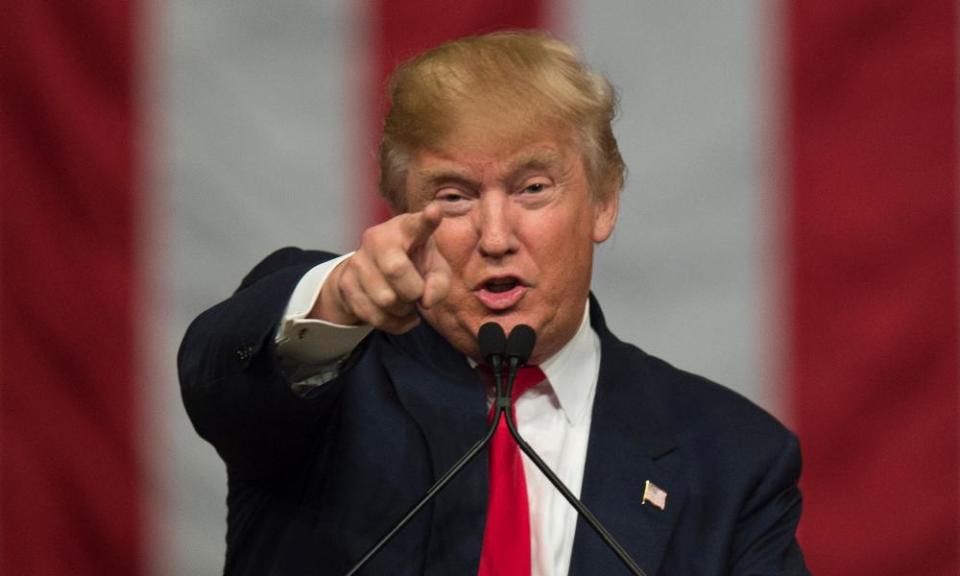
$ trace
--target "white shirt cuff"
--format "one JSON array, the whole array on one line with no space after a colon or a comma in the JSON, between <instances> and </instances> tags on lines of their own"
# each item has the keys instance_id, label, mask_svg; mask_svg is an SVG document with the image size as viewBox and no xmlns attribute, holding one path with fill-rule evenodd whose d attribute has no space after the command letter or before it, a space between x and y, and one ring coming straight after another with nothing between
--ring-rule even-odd
<instances>
[{"instance_id":1,"label":"white shirt cuff","mask_svg":"<svg viewBox=\"0 0 960 576\"><path fill-rule=\"evenodd\" d=\"M332 271L342 262L354 254L350 253L315 266L302 277L292 294L277 332L276 340L278 353L285 361L315 367L311 371L315 373L327 370L350 353L372 329L370 325L346 326L306 317L314 306L324 283Z\"/></svg>"}]
</instances>

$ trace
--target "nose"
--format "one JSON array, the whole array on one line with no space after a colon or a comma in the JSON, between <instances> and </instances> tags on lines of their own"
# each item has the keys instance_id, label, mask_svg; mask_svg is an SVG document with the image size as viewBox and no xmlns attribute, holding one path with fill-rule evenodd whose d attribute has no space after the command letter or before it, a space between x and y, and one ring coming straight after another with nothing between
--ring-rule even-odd
<instances>
[{"instance_id":1,"label":"nose","mask_svg":"<svg viewBox=\"0 0 960 576\"><path fill-rule=\"evenodd\" d=\"M498 191L489 191L481 196L478 223L479 241L478 245L480 253L485 257L492 258L501 258L516 252L518 247L518 240L516 236L510 202L508 195Z\"/></svg>"}]
</instances>

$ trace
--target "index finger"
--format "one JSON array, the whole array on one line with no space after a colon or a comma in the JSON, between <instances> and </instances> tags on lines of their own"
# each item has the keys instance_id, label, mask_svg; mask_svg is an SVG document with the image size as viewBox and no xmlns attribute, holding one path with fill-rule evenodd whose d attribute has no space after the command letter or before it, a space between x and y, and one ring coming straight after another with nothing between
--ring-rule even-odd
<instances>
[{"instance_id":1,"label":"index finger","mask_svg":"<svg viewBox=\"0 0 960 576\"><path fill-rule=\"evenodd\" d=\"M400 224L404 239L404 248L408 253L424 244L431 236L443 219L443 214L440 206L431 201L420 212L405 214Z\"/></svg>"}]
</instances>

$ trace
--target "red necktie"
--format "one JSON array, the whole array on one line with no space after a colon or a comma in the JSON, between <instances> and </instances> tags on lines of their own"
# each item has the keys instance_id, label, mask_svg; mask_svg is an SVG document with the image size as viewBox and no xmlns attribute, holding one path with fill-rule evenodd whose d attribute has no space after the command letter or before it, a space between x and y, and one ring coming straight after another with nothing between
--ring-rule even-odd
<instances>
[{"instance_id":1,"label":"red necktie","mask_svg":"<svg viewBox=\"0 0 960 576\"><path fill-rule=\"evenodd\" d=\"M491 441L490 446L489 474L490 478L488 509L478 576L530 576L531 568L530 533L529 512L525 479L520 450L510 434L505 418L501 417ZM538 366L524 366L518 372L511 395L514 401L527 390L547 378ZM495 403L491 410L491 418L496 408Z\"/></svg>"}]
</instances>

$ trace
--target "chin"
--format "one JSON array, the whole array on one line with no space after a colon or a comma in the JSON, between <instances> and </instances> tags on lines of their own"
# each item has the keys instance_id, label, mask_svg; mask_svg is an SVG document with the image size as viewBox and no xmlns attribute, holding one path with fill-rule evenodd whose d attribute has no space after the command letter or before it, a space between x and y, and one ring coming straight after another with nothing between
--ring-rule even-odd
<instances>
[{"instance_id":1,"label":"chin","mask_svg":"<svg viewBox=\"0 0 960 576\"><path fill-rule=\"evenodd\" d=\"M548 322L542 317L536 317L528 311L515 309L502 311L492 311L487 309L471 310L471 314L456 313L453 307L442 309L436 308L429 310L421 310L422 315L431 326L456 348L476 360L479 353L476 340L478 332L481 326L488 322L497 322L503 329L508 336L512 329L518 325L525 324L532 327L539 337ZM538 344L535 353L542 349Z\"/></svg>"},{"instance_id":2,"label":"chin","mask_svg":"<svg viewBox=\"0 0 960 576\"><path fill-rule=\"evenodd\" d=\"M471 318L465 319L465 323L477 331L480 326L488 322L495 322L502 326L505 332L509 334L510 330L514 327L521 324L526 324L537 330L539 323L535 322L529 315L520 310L513 309L509 310L499 311L484 310Z\"/></svg>"}]
</instances>

